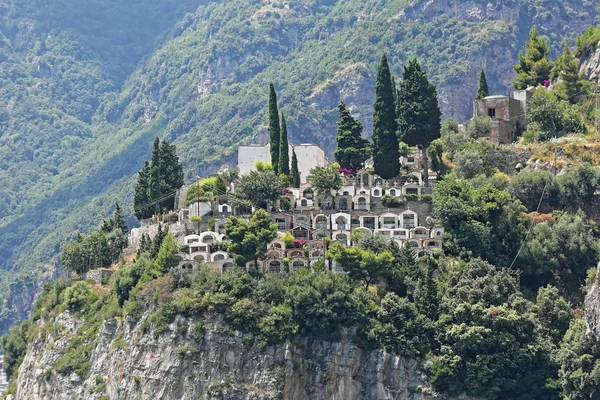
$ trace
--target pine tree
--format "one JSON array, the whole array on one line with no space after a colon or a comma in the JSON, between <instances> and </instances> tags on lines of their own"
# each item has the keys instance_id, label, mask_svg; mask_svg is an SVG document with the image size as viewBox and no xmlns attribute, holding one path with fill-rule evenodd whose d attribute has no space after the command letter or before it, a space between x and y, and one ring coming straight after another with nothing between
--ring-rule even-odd
<instances>
[{"instance_id":1,"label":"pine tree","mask_svg":"<svg viewBox=\"0 0 600 400\"><path fill-rule=\"evenodd\" d=\"M119 229L124 233L122 234L127 235L128 231L128 228L127 223L125 219L122 214L122 210L119 204L117 202L115 205L115 211L112 219L113 221L113 227Z\"/></svg>"},{"instance_id":2,"label":"pine tree","mask_svg":"<svg viewBox=\"0 0 600 400\"><path fill-rule=\"evenodd\" d=\"M280 134L280 124L277 103L277 96L272 82L269 87L270 91L269 96L269 121L270 143L271 162L273 169L276 173L279 173Z\"/></svg>"},{"instance_id":3,"label":"pine tree","mask_svg":"<svg viewBox=\"0 0 600 400\"><path fill-rule=\"evenodd\" d=\"M479 87L476 99L482 99L489 96L489 90L485 73L483 69L482 69L480 74Z\"/></svg>"},{"instance_id":4,"label":"pine tree","mask_svg":"<svg viewBox=\"0 0 600 400\"><path fill-rule=\"evenodd\" d=\"M300 187L301 180L300 179L300 175L298 167L298 163L295 151L293 151L292 156L291 177L291 182L293 187L298 188Z\"/></svg>"},{"instance_id":5,"label":"pine tree","mask_svg":"<svg viewBox=\"0 0 600 400\"><path fill-rule=\"evenodd\" d=\"M529 39L526 44L525 50L525 54L519 53L518 57L519 61L513 68L517 72L517 76L512 85L517 89L526 89L527 87L541 85L544 81L549 79L549 75L552 68L552 64L548 59L550 52L550 47L548 39L539 36L537 27L533 26L529 34Z\"/></svg>"},{"instance_id":6,"label":"pine tree","mask_svg":"<svg viewBox=\"0 0 600 400\"><path fill-rule=\"evenodd\" d=\"M338 107L340 115L338 123L337 136L336 141L337 145L334 154L335 161L343 168L352 170L354 172L362 168L365 160L369 157L370 147L370 142L361 136L363 129L362 123L352 117L349 110L342 101Z\"/></svg>"},{"instance_id":7,"label":"pine tree","mask_svg":"<svg viewBox=\"0 0 600 400\"><path fill-rule=\"evenodd\" d=\"M571 52L569 47L565 44L562 55L557 60L551 72L551 80L560 80L555 86L554 91L559 99L570 101L572 103L576 103L585 83L582 77L579 73L579 66L580 62L574 56Z\"/></svg>"},{"instance_id":8,"label":"pine tree","mask_svg":"<svg viewBox=\"0 0 600 400\"><path fill-rule=\"evenodd\" d=\"M398 100L400 114L398 118L398 137L408 145L421 147L424 160L424 179L426 186L428 181L427 146L434 140L440 137L441 127L441 112L439 108L436 87L428 81L428 77L415 57L404 69Z\"/></svg>"},{"instance_id":9,"label":"pine tree","mask_svg":"<svg viewBox=\"0 0 600 400\"><path fill-rule=\"evenodd\" d=\"M289 176L290 172L289 150L288 139L288 134L286 121L283 112L281 114L281 130L279 148L279 160L278 164L279 168L279 173Z\"/></svg>"},{"instance_id":10,"label":"pine tree","mask_svg":"<svg viewBox=\"0 0 600 400\"><path fill-rule=\"evenodd\" d=\"M395 112L394 96L389 68L386 55L384 54L379 65L376 84L376 93L374 106L373 127L372 140L373 138L373 157L375 173L384 179L391 179L399 174L399 147L398 138L396 134L397 126Z\"/></svg>"}]
</instances>

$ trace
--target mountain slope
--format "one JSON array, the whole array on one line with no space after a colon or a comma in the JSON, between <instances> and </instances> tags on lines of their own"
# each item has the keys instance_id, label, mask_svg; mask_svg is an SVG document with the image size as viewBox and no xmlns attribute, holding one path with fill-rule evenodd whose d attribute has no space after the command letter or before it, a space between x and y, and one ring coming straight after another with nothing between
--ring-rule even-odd
<instances>
[{"instance_id":1,"label":"mountain slope","mask_svg":"<svg viewBox=\"0 0 600 400\"><path fill-rule=\"evenodd\" d=\"M41 276L32 275L45 264L54 262L61 242L98 223L98 215L108 212L116 200L130 207L133 176L149 155L151 142L157 134L175 142L185 165L188 179L214 170L223 162L233 162L237 145L248 142L265 127L267 82L275 82L294 142L317 142L331 154L334 145L337 102L344 100L370 133L375 67L382 52L387 52L397 76L405 62L416 54L437 86L444 116L469 117L480 68L485 67L492 92L506 92L513 73L511 68L532 24L536 24L551 38L554 51L593 23L599 1L514 0L483 3L478 1L336 0L267 1L235 0L217 2L160 0L122 4L116 0L43 2L0 0L0 77L0 265L4 288L13 281L12 293L22 293L17 304L10 295L2 316L18 319Z\"/></svg>"}]
</instances>

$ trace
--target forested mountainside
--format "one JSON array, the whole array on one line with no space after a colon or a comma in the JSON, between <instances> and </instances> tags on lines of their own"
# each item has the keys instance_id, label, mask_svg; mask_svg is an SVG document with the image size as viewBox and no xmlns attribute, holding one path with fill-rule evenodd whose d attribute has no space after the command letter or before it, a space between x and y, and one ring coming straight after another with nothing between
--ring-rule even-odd
<instances>
[{"instance_id":1,"label":"forested mountainside","mask_svg":"<svg viewBox=\"0 0 600 400\"><path fill-rule=\"evenodd\" d=\"M291 2L234 0L217 2L164 0L123 2L112 0L80 2L70 0L33 2L0 0L0 263L3 295L7 296L2 314L3 322L21 318L31 302L35 282L52 275L50 266L46 275L37 273L46 265L54 265L61 242L94 225L116 200L131 205L131 179L149 153L152 139L158 134L176 143L188 177L214 170L223 162L232 162L236 144L249 142L265 122L267 82L275 82L294 142L315 142L332 152L338 100L344 100L370 132L376 62L383 51L388 53L394 73L399 74L405 62L416 54L438 88L443 116L469 117L481 67L486 68L492 92L506 93L513 75L512 65L533 23L550 38L554 52L594 22L599 1L414 1L304 0Z\"/></svg>"}]
</instances>

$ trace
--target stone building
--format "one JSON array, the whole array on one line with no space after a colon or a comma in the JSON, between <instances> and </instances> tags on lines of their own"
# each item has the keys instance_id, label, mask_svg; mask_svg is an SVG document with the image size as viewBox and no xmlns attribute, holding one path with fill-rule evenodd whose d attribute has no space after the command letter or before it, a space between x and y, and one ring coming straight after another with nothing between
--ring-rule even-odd
<instances>
[{"instance_id":1,"label":"stone building","mask_svg":"<svg viewBox=\"0 0 600 400\"><path fill-rule=\"evenodd\" d=\"M527 102L533 95L535 88L527 88L529 89L512 91L509 96L499 95L488 96L482 99L475 100L474 105L474 111L473 115L479 117L489 117L492 119L491 130L489 138L493 142L499 144L507 144L513 142L519 132L525 130L527 126L526 109Z\"/></svg>"},{"instance_id":2,"label":"stone building","mask_svg":"<svg viewBox=\"0 0 600 400\"><path fill-rule=\"evenodd\" d=\"M309 171L317 166L324 167L328 165L328 161L323 150L320 146L312 144L289 145L289 157L291 161L293 151L296 153L301 182L303 184L307 182L307 178L310 174ZM265 145L251 145L239 146L238 151L238 168L240 174L245 174L255 169L255 165L257 161L270 162L270 144Z\"/></svg>"}]
</instances>

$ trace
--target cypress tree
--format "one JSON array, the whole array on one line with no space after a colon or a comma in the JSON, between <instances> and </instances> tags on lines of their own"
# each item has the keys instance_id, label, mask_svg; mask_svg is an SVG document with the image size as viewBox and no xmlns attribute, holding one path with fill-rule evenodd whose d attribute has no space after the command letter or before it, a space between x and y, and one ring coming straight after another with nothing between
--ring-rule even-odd
<instances>
[{"instance_id":1,"label":"cypress tree","mask_svg":"<svg viewBox=\"0 0 600 400\"><path fill-rule=\"evenodd\" d=\"M384 54L379 65L376 84L376 93L374 106L373 129L372 137L373 141L373 157L375 173L385 179L390 179L398 175L400 166L399 161L399 146L397 134L396 135L397 127L395 112L394 96L390 73L386 55Z\"/></svg>"},{"instance_id":2,"label":"cypress tree","mask_svg":"<svg viewBox=\"0 0 600 400\"><path fill-rule=\"evenodd\" d=\"M489 96L489 90L485 73L483 69L482 69L480 74L479 87L476 99L482 99Z\"/></svg>"},{"instance_id":3,"label":"cypress tree","mask_svg":"<svg viewBox=\"0 0 600 400\"><path fill-rule=\"evenodd\" d=\"M269 121L270 143L271 162L274 172L279 173L280 134L280 124L277 103L277 97L273 83L270 83L269 104L268 103L269 113Z\"/></svg>"},{"instance_id":4,"label":"cypress tree","mask_svg":"<svg viewBox=\"0 0 600 400\"><path fill-rule=\"evenodd\" d=\"M149 192L150 200L158 199L164 194L163 190L165 186L163 177L161 161L160 141L158 137L156 137L154 142L153 147L150 166L150 185ZM154 206L158 214L160 211L160 203Z\"/></svg>"},{"instance_id":5,"label":"cypress tree","mask_svg":"<svg viewBox=\"0 0 600 400\"><path fill-rule=\"evenodd\" d=\"M338 107L340 115L338 123L337 136L336 140L337 144L334 154L335 161L343 168L352 170L353 172L359 170L363 165L365 160L369 157L370 147L369 141L361 136L363 129L362 123L352 117L349 110L342 101Z\"/></svg>"},{"instance_id":6,"label":"cypress tree","mask_svg":"<svg viewBox=\"0 0 600 400\"><path fill-rule=\"evenodd\" d=\"M517 76L512 85L517 89L525 89L530 86L535 86L543 84L545 80L549 79L549 75L552 68L552 64L548 59L550 52L550 47L549 42L546 38L539 36L537 27L533 26L529 34L529 39L526 44L525 50L525 54L519 52L518 57L518 62L513 68L517 72Z\"/></svg>"},{"instance_id":7,"label":"cypress tree","mask_svg":"<svg viewBox=\"0 0 600 400\"><path fill-rule=\"evenodd\" d=\"M436 88L428 79L426 74L422 69L416 58L404 67L403 76L398 99L400 115L398 117L398 137L410 146L420 146L424 160L424 179L426 186L428 182L427 146L434 140L440 137L441 127L441 112L439 108Z\"/></svg>"},{"instance_id":8,"label":"cypress tree","mask_svg":"<svg viewBox=\"0 0 600 400\"><path fill-rule=\"evenodd\" d=\"M134 211L136 218L141 219L148 218L152 216L152 210L139 208L148 203L150 198L149 196L150 178L150 165L148 161L145 161L143 168L139 171L137 184L135 188L134 199Z\"/></svg>"},{"instance_id":9,"label":"cypress tree","mask_svg":"<svg viewBox=\"0 0 600 400\"><path fill-rule=\"evenodd\" d=\"M290 172L290 167L288 138L288 134L286 121L283 112L281 112L281 132L279 146L279 160L278 164L279 168L279 173L289 176Z\"/></svg>"},{"instance_id":10,"label":"cypress tree","mask_svg":"<svg viewBox=\"0 0 600 400\"><path fill-rule=\"evenodd\" d=\"M179 189L183 186L184 180L183 166L182 166L176 153L176 146L163 139L160 149L160 166L164 189L164 194L170 193ZM169 199L165 200L164 205L167 209L174 209L175 197Z\"/></svg>"},{"instance_id":11,"label":"cypress tree","mask_svg":"<svg viewBox=\"0 0 600 400\"><path fill-rule=\"evenodd\" d=\"M300 187L300 174L298 168L298 163L295 151L293 151L292 156L291 177L291 183L293 187L298 188Z\"/></svg>"}]
</instances>

